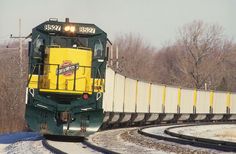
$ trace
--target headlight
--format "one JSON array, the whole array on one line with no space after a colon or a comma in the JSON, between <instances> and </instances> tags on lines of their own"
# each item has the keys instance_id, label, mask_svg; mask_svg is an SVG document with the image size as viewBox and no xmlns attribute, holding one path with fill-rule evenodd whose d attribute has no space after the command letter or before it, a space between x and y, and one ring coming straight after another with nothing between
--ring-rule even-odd
<instances>
[{"instance_id":1,"label":"headlight","mask_svg":"<svg viewBox=\"0 0 236 154\"><path fill-rule=\"evenodd\" d=\"M70 30L70 26L66 26L64 29L65 31L69 31Z\"/></svg>"},{"instance_id":2,"label":"headlight","mask_svg":"<svg viewBox=\"0 0 236 154\"><path fill-rule=\"evenodd\" d=\"M71 26L70 29L70 31L74 33L75 31L75 26Z\"/></svg>"},{"instance_id":3,"label":"headlight","mask_svg":"<svg viewBox=\"0 0 236 154\"><path fill-rule=\"evenodd\" d=\"M64 29L67 33L69 31L73 33L75 32L75 26L68 26L70 25L66 26L65 25Z\"/></svg>"}]
</instances>

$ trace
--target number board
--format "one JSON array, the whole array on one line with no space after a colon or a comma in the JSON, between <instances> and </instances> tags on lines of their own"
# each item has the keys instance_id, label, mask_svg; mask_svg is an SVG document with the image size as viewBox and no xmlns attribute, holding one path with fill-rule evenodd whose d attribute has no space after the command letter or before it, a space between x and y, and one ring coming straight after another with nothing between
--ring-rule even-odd
<instances>
[{"instance_id":1,"label":"number board","mask_svg":"<svg viewBox=\"0 0 236 154\"><path fill-rule=\"evenodd\" d=\"M61 25L49 24L45 24L44 26L44 30L47 31L61 31Z\"/></svg>"},{"instance_id":2,"label":"number board","mask_svg":"<svg viewBox=\"0 0 236 154\"><path fill-rule=\"evenodd\" d=\"M91 34L95 34L96 32L96 28L92 27L88 27L82 26L80 27L79 28L79 33Z\"/></svg>"}]
</instances>

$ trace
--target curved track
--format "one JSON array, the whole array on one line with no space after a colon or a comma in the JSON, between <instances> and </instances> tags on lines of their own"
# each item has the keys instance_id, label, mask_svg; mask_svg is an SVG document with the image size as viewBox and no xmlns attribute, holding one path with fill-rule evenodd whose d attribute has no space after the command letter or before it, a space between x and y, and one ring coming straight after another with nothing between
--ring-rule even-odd
<instances>
[{"instance_id":1,"label":"curved track","mask_svg":"<svg viewBox=\"0 0 236 154\"><path fill-rule=\"evenodd\" d=\"M66 136L44 135L46 136L43 137L47 138L42 141L44 147L50 151L57 154L76 153L80 152L81 153L91 154L98 153L105 153L114 154L117 152L114 152L105 148L100 147L93 144L87 141L88 140L84 137Z\"/></svg>"},{"instance_id":2,"label":"curved track","mask_svg":"<svg viewBox=\"0 0 236 154\"><path fill-rule=\"evenodd\" d=\"M93 153L159 153L171 153L169 152L178 153L213 153L236 152L236 148L235 144L231 145L225 142L213 142L209 139L208 142L202 140L197 137L190 137L185 134L186 132L183 128L193 127L198 126L202 126L213 123L205 123L191 124L163 124L156 126L152 126L141 128L135 128L137 127L118 129L105 130L96 133L90 136L86 139L82 141L73 142L66 140L67 142L61 140L58 142L48 140L44 140L43 143L46 148L55 153L63 154L66 153L84 153L88 154ZM179 129L180 130L185 133L179 133ZM226 124L224 123L216 123L219 124Z\"/></svg>"},{"instance_id":3,"label":"curved track","mask_svg":"<svg viewBox=\"0 0 236 154\"><path fill-rule=\"evenodd\" d=\"M132 127L134 128L128 128L118 129L108 130L96 133L90 136L89 137L89 142L101 147L109 148L109 149L118 153L141 153L147 154L145 153L155 154L159 153L163 154L172 153L184 153L207 154L211 153L212 154L219 153L219 151L208 149L179 144L163 141L165 140L156 140L156 139L144 136L138 133L138 128Z\"/></svg>"},{"instance_id":4,"label":"curved track","mask_svg":"<svg viewBox=\"0 0 236 154\"><path fill-rule=\"evenodd\" d=\"M49 144L47 140L44 139L42 142L43 146L50 151L57 154L66 154L66 152L64 152L61 150L60 150L53 146Z\"/></svg>"},{"instance_id":5,"label":"curved track","mask_svg":"<svg viewBox=\"0 0 236 154\"><path fill-rule=\"evenodd\" d=\"M138 132L143 135L157 139L162 140L178 143L183 144L193 145L194 146L207 148L214 149L227 152L236 152L236 142L221 140L211 139L201 137L192 135L186 135L182 129L182 133L177 132L172 130L179 128L180 129L189 127L193 127L205 125L211 125L230 124L234 124L232 123L199 123L198 124L194 124L174 125L164 125L157 127L156 126L140 128Z\"/></svg>"}]
</instances>

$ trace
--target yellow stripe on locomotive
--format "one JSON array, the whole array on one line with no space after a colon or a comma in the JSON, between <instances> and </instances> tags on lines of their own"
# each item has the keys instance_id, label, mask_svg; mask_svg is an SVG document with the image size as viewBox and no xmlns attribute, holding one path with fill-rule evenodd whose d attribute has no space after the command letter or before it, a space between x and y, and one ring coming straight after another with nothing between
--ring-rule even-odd
<instances>
[{"instance_id":1,"label":"yellow stripe on locomotive","mask_svg":"<svg viewBox=\"0 0 236 154\"><path fill-rule=\"evenodd\" d=\"M103 92L104 88L104 79L95 79L91 78L92 51L91 49L83 48L48 48L45 53L44 66L43 64L44 70L43 75L37 76L39 75L32 75L31 79L29 83L29 88L38 88L38 83L40 92L48 92L80 94L87 93L91 95L93 91L96 92Z\"/></svg>"}]
</instances>

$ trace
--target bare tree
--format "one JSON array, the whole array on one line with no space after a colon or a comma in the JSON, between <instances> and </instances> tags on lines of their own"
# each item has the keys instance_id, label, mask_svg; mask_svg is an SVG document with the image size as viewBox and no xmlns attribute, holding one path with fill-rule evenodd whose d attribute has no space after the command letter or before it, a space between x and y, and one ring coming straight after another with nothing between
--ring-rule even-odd
<instances>
[{"instance_id":1,"label":"bare tree","mask_svg":"<svg viewBox=\"0 0 236 154\"><path fill-rule=\"evenodd\" d=\"M152 70L153 73L152 78L155 82L171 85L193 88L204 88L206 83L208 88L212 89L221 90L229 90L233 89L232 84L226 84L233 80L233 76L234 69L229 68L236 64L234 58L232 58L236 51L232 47L232 41L227 40L223 35L223 29L221 26L213 24L205 24L201 21L195 21L182 27L179 31L179 36L176 41L171 45L164 47L155 54L154 59Z\"/></svg>"},{"instance_id":2,"label":"bare tree","mask_svg":"<svg viewBox=\"0 0 236 154\"><path fill-rule=\"evenodd\" d=\"M178 56L178 52L175 47L176 46L166 46L168 47L164 47L157 52L156 53L153 57L153 63L152 68L153 69L149 70L152 75L152 81L163 84L172 85L177 85L175 86L181 85L180 74L176 64L178 59L177 56Z\"/></svg>"},{"instance_id":3,"label":"bare tree","mask_svg":"<svg viewBox=\"0 0 236 154\"><path fill-rule=\"evenodd\" d=\"M223 61L225 53L229 50L231 42L225 40L223 36L223 28L218 25L213 24L211 25L205 24L201 21L195 21L191 23L184 26L179 32L179 38L176 43L177 49L183 52L177 52L179 53L177 66L180 72L184 74L189 81L192 81L193 85L197 88L203 88L205 83L212 85L216 85L216 83L220 81L215 79L215 73L218 71L222 61Z\"/></svg>"},{"instance_id":4,"label":"bare tree","mask_svg":"<svg viewBox=\"0 0 236 154\"><path fill-rule=\"evenodd\" d=\"M119 58L120 70L116 70L118 71L122 74L129 77L140 79L151 80L151 73L150 73L152 62L152 57L156 48L152 47L147 43L146 43L140 35L133 34L129 34L121 35L115 39L114 46L118 46L119 50Z\"/></svg>"},{"instance_id":5,"label":"bare tree","mask_svg":"<svg viewBox=\"0 0 236 154\"><path fill-rule=\"evenodd\" d=\"M220 83L217 88L219 90L223 90L234 91L235 93L236 89L236 58L235 60L236 54L236 44L234 44L230 47L230 51L226 53L222 62L221 67L221 75L222 79Z\"/></svg>"}]
</instances>

